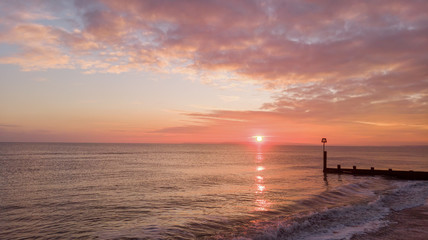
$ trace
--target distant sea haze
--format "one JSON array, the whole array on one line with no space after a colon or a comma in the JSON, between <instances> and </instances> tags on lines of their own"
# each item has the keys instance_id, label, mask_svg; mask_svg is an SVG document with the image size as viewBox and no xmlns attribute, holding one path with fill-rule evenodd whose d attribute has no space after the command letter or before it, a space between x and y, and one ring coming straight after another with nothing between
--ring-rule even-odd
<instances>
[{"instance_id":1,"label":"distant sea haze","mask_svg":"<svg viewBox=\"0 0 428 240\"><path fill-rule=\"evenodd\" d=\"M343 175L322 175L322 146L269 146L265 144L239 145L219 144L100 144L36 143L0 143L0 239L73 239L77 238L90 239L311 239L350 239L364 233L373 232L392 225L387 219L392 214L424 204L428 197L428 181L402 181L379 177ZM428 148L423 146L405 147L337 147L327 146L329 166L340 164L345 167L369 168L428 171Z\"/></svg>"}]
</instances>

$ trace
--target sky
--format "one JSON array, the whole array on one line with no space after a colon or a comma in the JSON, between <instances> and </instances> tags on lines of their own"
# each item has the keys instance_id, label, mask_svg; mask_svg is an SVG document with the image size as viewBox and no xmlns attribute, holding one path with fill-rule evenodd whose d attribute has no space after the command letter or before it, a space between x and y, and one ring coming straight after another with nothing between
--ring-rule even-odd
<instances>
[{"instance_id":1,"label":"sky","mask_svg":"<svg viewBox=\"0 0 428 240\"><path fill-rule=\"evenodd\" d=\"M358 0L354 1L312 0L222 0L129 0L115 1L111 0L39 1L1 0L0 5L0 142L114 142L147 143L196 143L255 142L254 136L264 136L264 142L283 144L320 144L321 138L326 137L331 145L428 145L428 0Z\"/></svg>"}]
</instances>

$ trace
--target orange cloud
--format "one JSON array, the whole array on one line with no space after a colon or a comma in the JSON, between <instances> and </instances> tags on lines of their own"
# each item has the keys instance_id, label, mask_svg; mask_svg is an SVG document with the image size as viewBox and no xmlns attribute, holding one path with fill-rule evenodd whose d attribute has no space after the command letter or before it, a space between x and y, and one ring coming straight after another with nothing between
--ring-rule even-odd
<instances>
[{"instance_id":1,"label":"orange cloud","mask_svg":"<svg viewBox=\"0 0 428 240\"><path fill-rule=\"evenodd\" d=\"M197 124L166 128L151 132L153 138L162 136L172 142L197 142L201 141L212 142L251 142L250 136L261 135L265 136L265 141L269 143L305 143L318 144L318 140L322 137L328 137L334 139L331 143L335 145L378 145L411 144L425 144L428 140L428 127L426 124L410 126L406 124L389 123L385 124L378 122L364 122L354 121L333 117L330 119L320 119L315 116L304 116L266 111L213 111L209 113L190 113L186 114L192 119L197 119L201 122Z\"/></svg>"}]
</instances>

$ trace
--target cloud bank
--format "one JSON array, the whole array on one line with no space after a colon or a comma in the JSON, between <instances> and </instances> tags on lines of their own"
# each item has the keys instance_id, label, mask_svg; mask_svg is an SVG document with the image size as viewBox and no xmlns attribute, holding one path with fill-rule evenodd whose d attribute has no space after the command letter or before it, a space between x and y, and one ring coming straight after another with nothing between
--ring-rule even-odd
<instances>
[{"instance_id":1,"label":"cloud bank","mask_svg":"<svg viewBox=\"0 0 428 240\"><path fill-rule=\"evenodd\" d=\"M215 1L179 0L115 1L111 0L89 1L78 0L73 2L47 1L36 2L18 1L5 1L1 3L0 43L15 50L0 55L0 63L19 65L23 71L45 70L56 68L78 69L86 73L102 72L115 73L144 70L188 74L190 78L196 74L201 78L225 77L225 71L230 81L255 83L274 91L271 102L261 104L262 108L254 111L214 111L206 113L185 113L199 124L163 129L154 132L176 134L180 132L207 134L228 131L236 124L252 129L261 128L273 130L287 129L283 123L290 124L323 127L335 124L353 136L381 135L384 143L393 134L405 135L406 142L428 143L428 56L428 2L387 0L367 1L294 0L280 1L267 0ZM309 134L309 130L302 126L301 135Z\"/></svg>"}]
</instances>

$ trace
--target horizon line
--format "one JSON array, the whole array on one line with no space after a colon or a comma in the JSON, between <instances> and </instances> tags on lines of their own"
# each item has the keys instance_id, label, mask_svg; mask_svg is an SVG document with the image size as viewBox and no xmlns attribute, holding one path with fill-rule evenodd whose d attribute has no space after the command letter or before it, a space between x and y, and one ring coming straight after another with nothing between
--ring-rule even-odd
<instances>
[{"instance_id":1,"label":"horizon line","mask_svg":"<svg viewBox=\"0 0 428 240\"><path fill-rule=\"evenodd\" d=\"M85 142L49 141L0 141L0 144L5 143L30 143L35 144L33 143L48 144L154 144L177 145L189 144L196 145L224 145L228 144L233 145L246 145L250 144L259 145L265 145L288 146L322 146L322 144L304 143L295 143L291 142L287 143L273 142L264 143L250 142ZM346 145L337 144L333 145L328 145L328 147L333 147L340 146L342 147L346 146L353 147L420 147L428 147L428 144L408 144L374 145Z\"/></svg>"}]
</instances>

